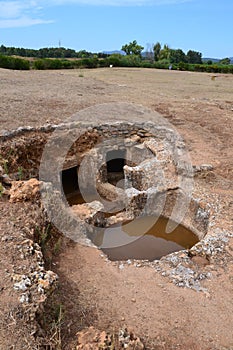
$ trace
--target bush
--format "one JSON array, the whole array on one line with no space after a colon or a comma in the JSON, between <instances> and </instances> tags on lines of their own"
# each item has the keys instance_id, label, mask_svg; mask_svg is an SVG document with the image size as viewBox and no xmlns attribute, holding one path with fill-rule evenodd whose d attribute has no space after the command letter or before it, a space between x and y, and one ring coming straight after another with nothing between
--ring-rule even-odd
<instances>
[{"instance_id":1,"label":"bush","mask_svg":"<svg viewBox=\"0 0 233 350\"><path fill-rule=\"evenodd\" d=\"M136 55L130 55L126 56L122 56L122 63L124 67L141 67L142 63L140 56Z\"/></svg>"},{"instance_id":2,"label":"bush","mask_svg":"<svg viewBox=\"0 0 233 350\"><path fill-rule=\"evenodd\" d=\"M98 58L93 57L95 58L85 58L81 60L81 66L84 68L89 68L89 69L93 68L97 68L98 66L99 61Z\"/></svg>"},{"instance_id":3,"label":"bush","mask_svg":"<svg viewBox=\"0 0 233 350\"><path fill-rule=\"evenodd\" d=\"M99 67L102 68L109 67L110 65L106 59L100 59L99 62Z\"/></svg>"},{"instance_id":4,"label":"bush","mask_svg":"<svg viewBox=\"0 0 233 350\"><path fill-rule=\"evenodd\" d=\"M142 60L140 56L136 55L131 55L125 56L118 54L114 54L106 58L97 59L99 57L84 58L70 61L65 59L38 59L34 61L32 67L39 70L52 69L60 69L83 68L87 68L91 69L101 67L108 67L112 65L116 67L138 67L147 68L168 69L171 64L169 60L165 59L154 63L150 61L146 60ZM181 62L177 64L172 64L172 69L176 70L197 72L220 73L229 73L233 74L233 65L207 64L193 64ZM30 69L30 65L29 61L18 58L0 55L0 67L14 69Z\"/></svg>"},{"instance_id":5,"label":"bush","mask_svg":"<svg viewBox=\"0 0 233 350\"><path fill-rule=\"evenodd\" d=\"M116 67L120 67L122 64L122 55L116 54L114 54L112 55L106 59L106 61L108 65L108 66L112 65Z\"/></svg>"},{"instance_id":6,"label":"bush","mask_svg":"<svg viewBox=\"0 0 233 350\"><path fill-rule=\"evenodd\" d=\"M153 68L162 69L169 69L170 64L169 60L161 60L157 62L156 61L153 65Z\"/></svg>"},{"instance_id":7,"label":"bush","mask_svg":"<svg viewBox=\"0 0 233 350\"><path fill-rule=\"evenodd\" d=\"M27 60L19 58L14 57L10 57L2 55L0 55L0 67L3 68L18 70L29 70L30 68L30 62Z\"/></svg>"},{"instance_id":8,"label":"bush","mask_svg":"<svg viewBox=\"0 0 233 350\"><path fill-rule=\"evenodd\" d=\"M191 68L189 64L188 63L180 62L178 65L178 69L182 71L189 70Z\"/></svg>"},{"instance_id":9,"label":"bush","mask_svg":"<svg viewBox=\"0 0 233 350\"><path fill-rule=\"evenodd\" d=\"M146 68L153 68L153 63L149 61L144 61L141 63L141 67Z\"/></svg>"},{"instance_id":10,"label":"bush","mask_svg":"<svg viewBox=\"0 0 233 350\"><path fill-rule=\"evenodd\" d=\"M33 68L38 70L55 69L67 69L74 68L74 65L72 61L55 59L37 59L39 60L35 60L33 64Z\"/></svg>"}]
</instances>

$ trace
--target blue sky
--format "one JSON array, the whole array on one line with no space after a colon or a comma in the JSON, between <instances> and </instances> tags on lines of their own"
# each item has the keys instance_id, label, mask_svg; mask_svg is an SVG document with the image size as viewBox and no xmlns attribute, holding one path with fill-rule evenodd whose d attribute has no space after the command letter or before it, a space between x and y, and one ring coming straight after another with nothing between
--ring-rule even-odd
<instances>
[{"instance_id":1,"label":"blue sky","mask_svg":"<svg viewBox=\"0 0 233 350\"><path fill-rule=\"evenodd\" d=\"M192 49L202 52L204 57L213 57L220 58L233 56L233 0L227 0L108 0L18 0L0 0L0 45L31 48L50 47L57 47L60 41L62 46L78 50L85 49L89 51L98 52L109 50L118 50L124 44L135 39L145 47L159 41L173 48L180 48L185 51Z\"/></svg>"}]
</instances>

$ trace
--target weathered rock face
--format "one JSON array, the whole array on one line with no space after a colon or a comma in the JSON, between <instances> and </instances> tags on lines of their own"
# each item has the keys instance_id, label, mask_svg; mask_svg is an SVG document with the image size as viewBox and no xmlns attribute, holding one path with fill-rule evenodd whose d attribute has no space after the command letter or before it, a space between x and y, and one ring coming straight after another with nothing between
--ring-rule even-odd
<instances>
[{"instance_id":1,"label":"weathered rock face","mask_svg":"<svg viewBox=\"0 0 233 350\"><path fill-rule=\"evenodd\" d=\"M106 222L103 211L104 207L101 203L97 201L92 201L94 202L78 205L73 205L72 208L73 212L82 220L83 220L88 223L94 225L98 227L104 227Z\"/></svg>"},{"instance_id":2,"label":"weathered rock face","mask_svg":"<svg viewBox=\"0 0 233 350\"><path fill-rule=\"evenodd\" d=\"M115 186L107 182L103 183L101 183L97 184L97 189L100 195L110 201L114 201L118 199L118 200L125 197L125 193L122 189Z\"/></svg>"},{"instance_id":3,"label":"weathered rock face","mask_svg":"<svg viewBox=\"0 0 233 350\"><path fill-rule=\"evenodd\" d=\"M134 219L133 218L132 216L131 218L127 212L122 212L120 213L119 213L115 215L113 215L106 219L106 227L118 224L119 223L126 222L126 221Z\"/></svg>"},{"instance_id":4,"label":"weathered rock face","mask_svg":"<svg viewBox=\"0 0 233 350\"><path fill-rule=\"evenodd\" d=\"M12 186L9 192L10 198L10 202L13 203L23 201L32 201L39 197L40 195L40 183L41 182L36 179L31 179L28 181L14 181L12 182Z\"/></svg>"}]
</instances>

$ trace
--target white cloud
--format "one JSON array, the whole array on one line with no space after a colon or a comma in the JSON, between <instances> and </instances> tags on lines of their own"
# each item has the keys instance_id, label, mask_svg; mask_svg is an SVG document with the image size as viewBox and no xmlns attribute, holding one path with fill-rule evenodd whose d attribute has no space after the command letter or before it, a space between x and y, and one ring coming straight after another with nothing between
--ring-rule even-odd
<instances>
[{"instance_id":1,"label":"white cloud","mask_svg":"<svg viewBox=\"0 0 233 350\"><path fill-rule=\"evenodd\" d=\"M43 13L46 7L52 7L62 5L76 4L79 5L102 6L139 6L158 5L162 5L175 4L187 2L192 0L49 0L10 0L8 1L4 0L0 0L0 28L20 27L25 26L30 26L38 24L52 23L53 21L43 19Z\"/></svg>"},{"instance_id":2,"label":"white cloud","mask_svg":"<svg viewBox=\"0 0 233 350\"><path fill-rule=\"evenodd\" d=\"M22 7L19 2L13 1L8 2L6 1L1 1L0 4L0 17L3 18L15 18L20 15L22 8Z\"/></svg>"},{"instance_id":3,"label":"white cloud","mask_svg":"<svg viewBox=\"0 0 233 350\"><path fill-rule=\"evenodd\" d=\"M44 20L41 16L41 11L44 8L39 5L44 1L28 0L14 0L4 1L0 0L0 28L7 28L24 27L41 24L50 23L54 21L48 20Z\"/></svg>"},{"instance_id":4,"label":"white cloud","mask_svg":"<svg viewBox=\"0 0 233 350\"><path fill-rule=\"evenodd\" d=\"M29 17L23 16L22 17L14 19L0 19L0 28L9 28L26 27L35 25L44 24L53 23L53 21L49 21L38 19L34 19Z\"/></svg>"}]
</instances>

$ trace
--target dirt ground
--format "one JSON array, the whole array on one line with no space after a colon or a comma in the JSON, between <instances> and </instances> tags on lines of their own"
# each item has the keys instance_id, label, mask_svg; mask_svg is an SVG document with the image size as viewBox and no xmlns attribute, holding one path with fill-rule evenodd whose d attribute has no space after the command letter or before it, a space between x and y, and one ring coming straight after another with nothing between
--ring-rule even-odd
<instances>
[{"instance_id":1,"label":"dirt ground","mask_svg":"<svg viewBox=\"0 0 233 350\"><path fill-rule=\"evenodd\" d=\"M184 138L189 150L193 165L212 164L215 170L208 176L196 178L196 193L202 198L210 198L213 204L217 197L216 219L221 229L232 230L233 204L233 140L232 136L233 124L233 75L218 75L213 78L212 74L144 69L110 68L109 69L57 71L36 71L20 72L0 69L0 82L1 90L0 111L1 131L14 129L21 126L38 126L48 123L56 124L64 121L73 114L86 107L109 102L128 102L141 105L159 112L172 123ZM53 260L53 269L58 275L60 280L58 294L64 309L63 349L75 349L76 340L75 333L86 326L93 325L98 329L116 331L125 325L134 331L144 342L147 349L191 349L214 350L233 349L233 243L231 239L227 249L230 258L221 264L209 263L213 274L212 279L203 282L208 293L197 292L186 288L179 288L149 266L136 267L124 264L123 268L116 263L107 262L98 249L85 247L75 244L65 244L60 255ZM17 251L5 248L6 236L12 232L13 241L22 228L19 222L20 211L12 204L1 202L0 234L1 246L0 253L1 267L0 294L1 298L0 349L32 349L31 340L26 344L20 329L17 339L17 322L10 317L11 304L17 309L17 293L12 290L14 284L6 273L17 261ZM5 340L9 334L15 334L11 340Z\"/></svg>"}]
</instances>

